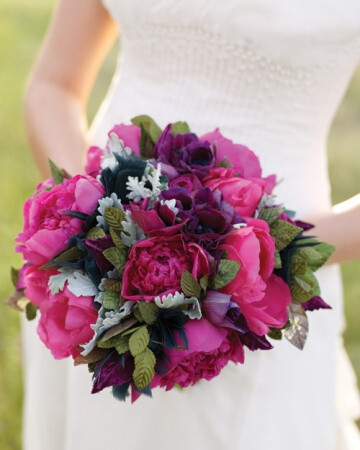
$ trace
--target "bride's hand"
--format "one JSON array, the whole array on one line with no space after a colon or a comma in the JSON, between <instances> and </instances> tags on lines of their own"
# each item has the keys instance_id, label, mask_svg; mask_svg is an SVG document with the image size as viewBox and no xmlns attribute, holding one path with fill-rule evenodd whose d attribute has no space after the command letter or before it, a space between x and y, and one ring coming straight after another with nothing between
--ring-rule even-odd
<instances>
[{"instance_id":1,"label":"bride's hand","mask_svg":"<svg viewBox=\"0 0 360 450\"><path fill-rule=\"evenodd\" d=\"M331 258L329 259L328 264L335 263L340 263L353 260L360 259L360 194L359 194L333 207L332 211L326 215L309 218L309 222L315 224L315 229L308 231L316 236L322 241L328 242L334 245L336 249Z\"/></svg>"},{"instance_id":2,"label":"bride's hand","mask_svg":"<svg viewBox=\"0 0 360 450\"><path fill-rule=\"evenodd\" d=\"M30 144L38 166L43 175L49 175L48 158L54 160L57 164L72 174L82 172L84 153L88 145L87 138L86 103L95 78L102 61L117 33L116 26L99 0L61 0L55 12L40 53L27 84L25 99L25 120Z\"/></svg>"}]
</instances>

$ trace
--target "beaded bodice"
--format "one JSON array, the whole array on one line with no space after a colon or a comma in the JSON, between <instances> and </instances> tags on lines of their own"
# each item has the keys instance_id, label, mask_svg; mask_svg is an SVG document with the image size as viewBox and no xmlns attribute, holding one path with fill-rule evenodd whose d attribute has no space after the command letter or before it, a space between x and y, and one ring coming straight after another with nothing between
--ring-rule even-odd
<instances>
[{"instance_id":1,"label":"beaded bodice","mask_svg":"<svg viewBox=\"0 0 360 450\"><path fill-rule=\"evenodd\" d=\"M314 208L329 208L329 191L327 175L326 140L330 124L354 70L360 59L360 2L356 0L316 0L293 0L286 2L275 2L271 0L185 0L177 2L166 0L133 0L129 2L118 0L102 0L118 23L121 35L121 50L117 72L107 99L94 126L96 140L105 140L105 131L113 122L126 121L140 113L150 114L163 126L170 121L187 120L194 131L200 133L219 127L227 136L253 148L260 156L266 173L275 172L286 179L286 184L280 185L278 191L284 200L306 213ZM294 193L300 188L307 203L294 198Z\"/></svg>"}]
</instances>

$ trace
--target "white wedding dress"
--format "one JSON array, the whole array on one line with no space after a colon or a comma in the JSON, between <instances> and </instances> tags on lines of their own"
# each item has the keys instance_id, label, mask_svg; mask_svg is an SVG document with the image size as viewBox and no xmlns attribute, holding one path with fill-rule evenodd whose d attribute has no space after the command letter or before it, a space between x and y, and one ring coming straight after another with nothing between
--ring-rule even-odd
<instances>
[{"instance_id":1,"label":"white wedding dress","mask_svg":"<svg viewBox=\"0 0 360 450\"><path fill-rule=\"evenodd\" d=\"M272 0L104 0L105 5L119 25L122 45L118 67L108 94L92 126L93 143L105 145L107 131L116 123L127 122L134 116L142 113L149 114L163 127L170 121L186 120L198 135L219 127L224 135L253 149L260 157L265 174L276 173L283 182L276 188L279 200L305 218L327 212L331 208L326 149L327 134L334 115L360 58L360 0L291 0L279 2ZM26 391L24 441L26 450L165 450L275 450L360 450L359 434L353 422L359 412L358 394L354 375L344 350L341 336L344 326L341 279L338 266L330 266L318 271L323 297L334 309L310 313L310 335L302 353L286 341L276 342L273 351L246 352L246 363L241 366L229 365L214 381L201 383L182 392L155 390L152 399L142 398L134 404L116 402L108 391L91 396L91 376L85 367L73 368L71 361L54 361L35 334L35 324L24 325L24 352L26 368Z\"/></svg>"}]
</instances>

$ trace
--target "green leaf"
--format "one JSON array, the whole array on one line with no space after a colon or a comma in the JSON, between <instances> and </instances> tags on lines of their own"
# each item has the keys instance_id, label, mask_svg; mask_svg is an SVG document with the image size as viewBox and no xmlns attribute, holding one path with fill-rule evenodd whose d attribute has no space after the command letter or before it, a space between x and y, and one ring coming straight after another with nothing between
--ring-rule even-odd
<instances>
[{"instance_id":1,"label":"green leaf","mask_svg":"<svg viewBox=\"0 0 360 450\"><path fill-rule=\"evenodd\" d=\"M19 274L19 270L18 270L13 267L11 267L11 279L14 286L16 288L18 282Z\"/></svg>"},{"instance_id":2,"label":"green leaf","mask_svg":"<svg viewBox=\"0 0 360 450\"><path fill-rule=\"evenodd\" d=\"M271 328L269 333L267 333L267 336L275 340L281 340L283 336L281 329Z\"/></svg>"},{"instance_id":3,"label":"green leaf","mask_svg":"<svg viewBox=\"0 0 360 450\"><path fill-rule=\"evenodd\" d=\"M141 326L141 327L137 329L134 333L132 333L129 339L129 348L131 353L134 357L145 350L150 342L150 338L147 326Z\"/></svg>"},{"instance_id":4,"label":"green leaf","mask_svg":"<svg viewBox=\"0 0 360 450\"><path fill-rule=\"evenodd\" d=\"M76 261L84 256L84 253L76 246L75 246L66 250L53 258L52 261L40 267L40 269L47 269L59 267L59 263L58 265L57 262L71 262Z\"/></svg>"},{"instance_id":5,"label":"green leaf","mask_svg":"<svg viewBox=\"0 0 360 450\"><path fill-rule=\"evenodd\" d=\"M335 248L333 245L326 243L320 242L319 244L314 247L311 247L321 256L317 259L313 259L309 261L309 267L314 271L315 271L325 264L326 262L334 252Z\"/></svg>"},{"instance_id":6,"label":"green leaf","mask_svg":"<svg viewBox=\"0 0 360 450\"><path fill-rule=\"evenodd\" d=\"M154 145L157 141L162 131L160 127L157 124L150 116L146 115L139 115L131 119L131 122L135 125L139 126L141 129L141 125L145 131L150 137Z\"/></svg>"},{"instance_id":7,"label":"green leaf","mask_svg":"<svg viewBox=\"0 0 360 450\"><path fill-rule=\"evenodd\" d=\"M259 219L261 219L265 221L270 225L275 221L284 210L284 208L280 208L276 207L277 208L264 208L261 212L259 216Z\"/></svg>"},{"instance_id":8,"label":"green leaf","mask_svg":"<svg viewBox=\"0 0 360 450\"><path fill-rule=\"evenodd\" d=\"M101 340L97 342L97 347L104 349L115 348L119 347L119 349L127 346L126 352L128 349L128 342L129 338L121 335L117 335L105 341Z\"/></svg>"},{"instance_id":9,"label":"green leaf","mask_svg":"<svg viewBox=\"0 0 360 450\"><path fill-rule=\"evenodd\" d=\"M271 225L270 230L271 234L275 239L276 248L280 251L289 245L291 241L301 233L303 229L283 220L275 220Z\"/></svg>"},{"instance_id":10,"label":"green leaf","mask_svg":"<svg viewBox=\"0 0 360 450\"><path fill-rule=\"evenodd\" d=\"M203 275L205 276L201 277L199 281L200 285L204 292L206 292L206 291L208 287L209 282L209 278L208 275Z\"/></svg>"},{"instance_id":11,"label":"green leaf","mask_svg":"<svg viewBox=\"0 0 360 450\"><path fill-rule=\"evenodd\" d=\"M185 270L182 272L181 279L181 288L182 290L187 296L199 298L200 297L201 289L200 285L189 271Z\"/></svg>"},{"instance_id":12,"label":"green leaf","mask_svg":"<svg viewBox=\"0 0 360 450\"><path fill-rule=\"evenodd\" d=\"M225 156L220 162L218 165L218 167L227 168L232 168L233 166L233 165Z\"/></svg>"},{"instance_id":13,"label":"green leaf","mask_svg":"<svg viewBox=\"0 0 360 450\"><path fill-rule=\"evenodd\" d=\"M143 390L150 383L153 378L155 374L155 367L156 359L154 354L148 347L142 352L135 356L135 369L133 373L133 377L135 385L139 390Z\"/></svg>"},{"instance_id":14,"label":"green leaf","mask_svg":"<svg viewBox=\"0 0 360 450\"><path fill-rule=\"evenodd\" d=\"M38 307L32 303L30 302L29 301L26 305L26 307L25 311L27 319L30 321L34 319L35 319L37 313Z\"/></svg>"},{"instance_id":15,"label":"green leaf","mask_svg":"<svg viewBox=\"0 0 360 450\"><path fill-rule=\"evenodd\" d=\"M128 329L121 334L124 336L130 335L132 334L140 328L144 326L145 325L139 325L139 326L129 329Z\"/></svg>"},{"instance_id":16,"label":"green leaf","mask_svg":"<svg viewBox=\"0 0 360 450\"><path fill-rule=\"evenodd\" d=\"M139 302L138 305L142 320L147 324L149 325L153 324L156 320L158 315L159 310L157 306L152 302Z\"/></svg>"},{"instance_id":17,"label":"green leaf","mask_svg":"<svg viewBox=\"0 0 360 450\"><path fill-rule=\"evenodd\" d=\"M187 122L183 121L178 121L172 124L172 132L173 136L176 136L178 134L184 134L190 132L190 128Z\"/></svg>"},{"instance_id":18,"label":"green leaf","mask_svg":"<svg viewBox=\"0 0 360 450\"><path fill-rule=\"evenodd\" d=\"M116 279L106 279L104 283L104 287L106 291L112 291L116 293L120 293L122 288L122 284L120 280Z\"/></svg>"},{"instance_id":19,"label":"green leaf","mask_svg":"<svg viewBox=\"0 0 360 450\"><path fill-rule=\"evenodd\" d=\"M109 227L111 227L115 230L118 231L122 231L123 229L121 222L125 220L125 216L124 212L114 207L106 207L104 216L105 220Z\"/></svg>"},{"instance_id":20,"label":"green leaf","mask_svg":"<svg viewBox=\"0 0 360 450\"><path fill-rule=\"evenodd\" d=\"M290 283L290 287L292 298L294 302L301 303L306 301L315 296L320 295L320 290L318 282L312 271L308 268L305 273L301 275L296 275L291 277Z\"/></svg>"},{"instance_id":21,"label":"green leaf","mask_svg":"<svg viewBox=\"0 0 360 450\"><path fill-rule=\"evenodd\" d=\"M129 338L126 336L120 336L120 338L117 343L116 342L115 348L118 353L118 354L122 354L128 351L129 349Z\"/></svg>"},{"instance_id":22,"label":"green leaf","mask_svg":"<svg viewBox=\"0 0 360 450\"><path fill-rule=\"evenodd\" d=\"M117 248L122 249L124 248L124 244L117 231L112 227L110 227L110 232L111 238L114 244Z\"/></svg>"},{"instance_id":23,"label":"green leaf","mask_svg":"<svg viewBox=\"0 0 360 450\"><path fill-rule=\"evenodd\" d=\"M124 264L125 266L126 260L126 256L125 252L116 247L112 247L103 251L104 256L110 263L114 265L114 267L120 271L122 271Z\"/></svg>"},{"instance_id":24,"label":"green leaf","mask_svg":"<svg viewBox=\"0 0 360 450\"><path fill-rule=\"evenodd\" d=\"M118 308L119 306L119 293L118 293L111 291L105 291L103 296L102 303L104 307L105 308L109 310L114 310Z\"/></svg>"},{"instance_id":25,"label":"green leaf","mask_svg":"<svg viewBox=\"0 0 360 450\"><path fill-rule=\"evenodd\" d=\"M281 269L282 267L282 262L280 254L281 253L277 250L275 250L274 258L275 258L274 264L274 268L277 269Z\"/></svg>"},{"instance_id":26,"label":"green leaf","mask_svg":"<svg viewBox=\"0 0 360 450\"><path fill-rule=\"evenodd\" d=\"M309 326L307 316L305 311L300 304L291 304L289 307L289 314L290 326L284 332L284 336L295 346L301 350L303 349L307 338Z\"/></svg>"},{"instance_id":27,"label":"green leaf","mask_svg":"<svg viewBox=\"0 0 360 450\"><path fill-rule=\"evenodd\" d=\"M92 239L102 238L106 236L106 234L102 228L98 227L92 227L87 233L85 238Z\"/></svg>"},{"instance_id":28,"label":"green leaf","mask_svg":"<svg viewBox=\"0 0 360 450\"><path fill-rule=\"evenodd\" d=\"M296 275L302 275L306 272L307 268L307 263L306 259L302 254L301 249L300 249L296 251L296 252L291 258L291 266L290 264L291 270L291 274L295 276Z\"/></svg>"},{"instance_id":29,"label":"green leaf","mask_svg":"<svg viewBox=\"0 0 360 450\"><path fill-rule=\"evenodd\" d=\"M234 280L241 266L240 262L233 260L221 259L218 269L218 272L214 280L214 288L219 289L225 286Z\"/></svg>"},{"instance_id":30,"label":"green leaf","mask_svg":"<svg viewBox=\"0 0 360 450\"><path fill-rule=\"evenodd\" d=\"M64 175L64 171L61 169L49 158L49 160L48 158L51 174L55 184L62 184L63 181L65 177Z\"/></svg>"}]
</instances>

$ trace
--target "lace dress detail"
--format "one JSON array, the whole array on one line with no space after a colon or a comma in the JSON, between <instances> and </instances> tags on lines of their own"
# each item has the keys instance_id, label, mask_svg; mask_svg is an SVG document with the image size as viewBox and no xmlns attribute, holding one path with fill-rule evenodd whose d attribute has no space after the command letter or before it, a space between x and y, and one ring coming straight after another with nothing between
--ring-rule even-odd
<instances>
[{"instance_id":1,"label":"lace dress detail","mask_svg":"<svg viewBox=\"0 0 360 450\"><path fill-rule=\"evenodd\" d=\"M304 217L329 210L331 206L326 149L328 130L351 77L360 60L360 4L358 0L294 0L283 2L267 0L185 0L176 2L168 0L102 0L119 25L121 44L117 69L108 93L92 125L91 131L93 144L103 145L108 131L114 123L125 122L139 113L149 113L162 127L171 121L186 120L197 134L219 127L226 136L251 147L260 157L265 174L275 173L285 180L277 188L278 198ZM53 363L46 349L41 348L30 323L25 325L25 353L28 357L25 450L138 449L271 450L275 449L308 450L357 450L360 446L359 434L352 421L360 411L354 375L343 347L341 336L344 326L341 279L338 266L329 266L318 272L323 295L333 308L310 316L310 336L304 351L300 352L285 342L275 342L275 350L268 352L246 352L244 366L229 365L211 383L203 382L183 392L156 390L153 400L142 399L133 405L116 403L109 393L89 394L91 381L86 368L73 368L70 361Z\"/></svg>"}]
</instances>

